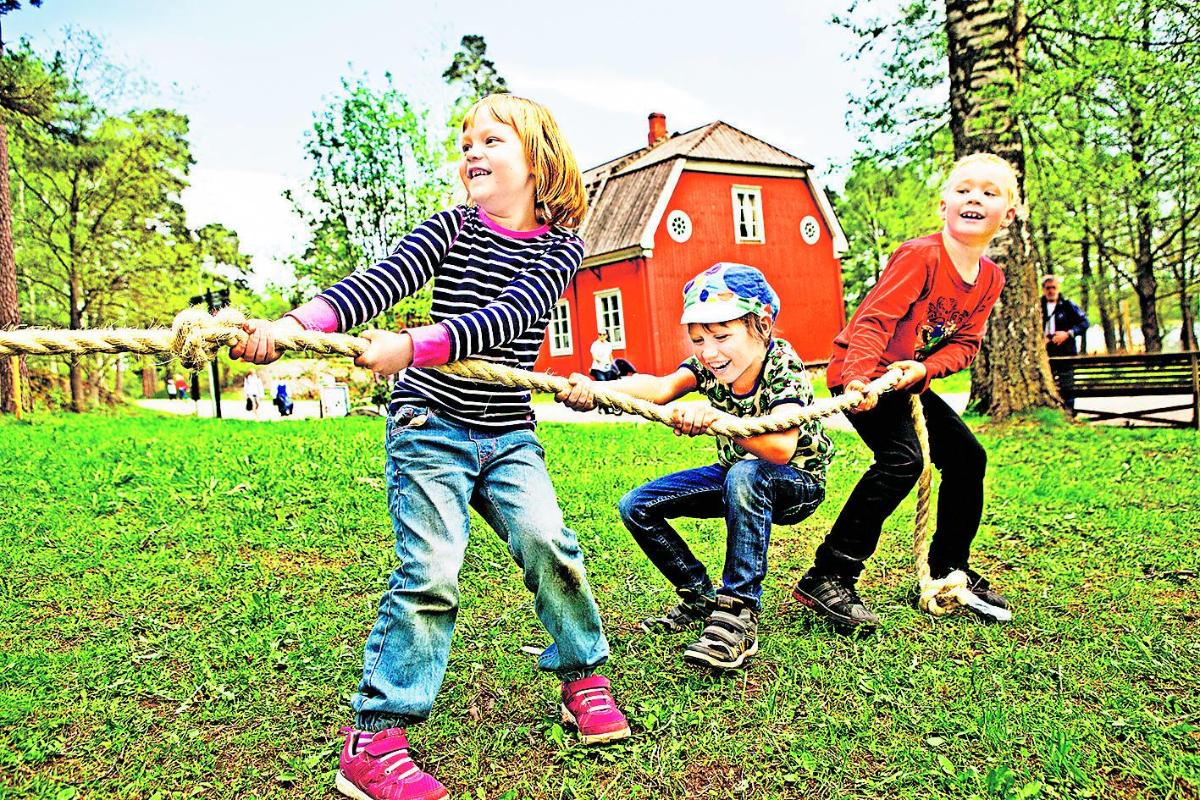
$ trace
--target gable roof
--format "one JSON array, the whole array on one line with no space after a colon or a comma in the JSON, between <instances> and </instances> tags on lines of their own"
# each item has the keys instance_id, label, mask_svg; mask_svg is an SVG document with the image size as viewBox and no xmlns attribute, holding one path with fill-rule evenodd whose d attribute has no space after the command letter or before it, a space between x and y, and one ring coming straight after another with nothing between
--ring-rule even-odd
<instances>
[{"instance_id":1,"label":"gable roof","mask_svg":"<svg viewBox=\"0 0 1200 800\"><path fill-rule=\"evenodd\" d=\"M585 243L585 252L588 256L608 254L639 245L650 221L657 202L666 186L675 163L673 159L660 161L637 169L623 171L614 176L605 176L589 192L589 207L578 233Z\"/></svg>"},{"instance_id":2,"label":"gable roof","mask_svg":"<svg viewBox=\"0 0 1200 800\"><path fill-rule=\"evenodd\" d=\"M630 152L585 171L583 176L589 209L579 229L586 246L585 266L589 262L609 263L619 256L639 254L646 249L686 160L784 168L807 180L814 191L819 191L808 174L812 164L719 120L683 133L677 133L654 145ZM831 229L840 234L841 230L827 204L817 202Z\"/></svg>"}]
</instances>

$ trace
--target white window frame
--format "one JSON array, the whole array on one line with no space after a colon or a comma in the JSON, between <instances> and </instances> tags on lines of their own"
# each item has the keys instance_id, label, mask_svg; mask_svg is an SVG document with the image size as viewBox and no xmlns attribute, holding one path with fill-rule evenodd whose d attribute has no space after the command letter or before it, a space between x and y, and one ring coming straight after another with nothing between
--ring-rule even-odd
<instances>
[{"instance_id":1,"label":"white window frame","mask_svg":"<svg viewBox=\"0 0 1200 800\"><path fill-rule=\"evenodd\" d=\"M620 289L612 289L594 292L597 324L597 331L608 333L610 344L615 348L625 348L625 334L623 302ZM605 299L614 298L615 304L609 309L605 308ZM616 319L614 325L613 315Z\"/></svg>"},{"instance_id":2,"label":"white window frame","mask_svg":"<svg viewBox=\"0 0 1200 800\"><path fill-rule=\"evenodd\" d=\"M763 211L762 191L761 186L733 185L731 189L731 198L734 233L736 243L765 243L765 229ZM756 224L757 229L752 231L750 235L743 236L741 232L741 226L743 218L743 209L749 208ZM748 205L739 200L739 195L750 201Z\"/></svg>"},{"instance_id":3,"label":"white window frame","mask_svg":"<svg viewBox=\"0 0 1200 800\"><path fill-rule=\"evenodd\" d=\"M549 352L551 356L571 355L573 351L573 345L570 312L570 303L566 300L558 300L552 308L549 326Z\"/></svg>"}]
</instances>

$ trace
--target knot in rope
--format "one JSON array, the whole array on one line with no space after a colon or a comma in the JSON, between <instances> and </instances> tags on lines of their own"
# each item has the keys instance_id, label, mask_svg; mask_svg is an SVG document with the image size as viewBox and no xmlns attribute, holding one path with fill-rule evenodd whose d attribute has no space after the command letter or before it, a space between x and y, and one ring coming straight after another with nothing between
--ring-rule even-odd
<instances>
[{"instance_id":1,"label":"knot in rope","mask_svg":"<svg viewBox=\"0 0 1200 800\"><path fill-rule=\"evenodd\" d=\"M962 597L961 593L966 591L969 584L969 577L962 570L955 570L943 578L939 579L928 578L920 581L920 590L919 607L934 616L941 616L949 612L962 603Z\"/></svg>"},{"instance_id":2,"label":"knot in rope","mask_svg":"<svg viewBox=\"0 0 1200 800\"><path fill-rule=\"evenodd\" d=\"M240 310L230 307L224 308L212 315L202 307L195 306L182 311L174 318L171 329L170 350L179 356L181 363L189 370L201 370L217 357L218 350L222 347L236 344L246 336L241 326L247 318Z\"/></svg>"}]
</instances>

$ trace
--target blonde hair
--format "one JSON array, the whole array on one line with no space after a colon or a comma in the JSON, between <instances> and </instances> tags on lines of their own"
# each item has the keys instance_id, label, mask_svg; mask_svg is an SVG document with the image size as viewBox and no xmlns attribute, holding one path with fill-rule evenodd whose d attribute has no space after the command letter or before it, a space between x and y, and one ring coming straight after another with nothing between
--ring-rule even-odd
<instances>
[{"instance_id":1,"label":"blonde hair","mask_svg":"<svg viewBox=\"0 0 1200 800\"><path fill-rule=\"evenodd\" d=\"M534 196L535 212L541 222L569 229L578 228L588 207L582 177L573 153L548 109L535 101L509 94L491 94L476 102L467 112L463 121L463 131L472 124L480 110L485 109L499 122L513 128L520 137L535 180Z\"/></svg>"},{"instance_id":2,"label":"blonde hair","mask_svg":"<svg viewBox=\"0 0 1200 800\"><path fill-rule=\"evenodd\" d=\"M1006 193L1009 208L1015 208L1019 202L1019 191L1017 175L1015 170L1011 163L993 153L987 152L981 152L968 155L956 161L949 172L941 190L943 194L949 190L955 174L965 167L978 164L999 167L1004 175L1000 188Z\"/></svg>"}]
</instances>

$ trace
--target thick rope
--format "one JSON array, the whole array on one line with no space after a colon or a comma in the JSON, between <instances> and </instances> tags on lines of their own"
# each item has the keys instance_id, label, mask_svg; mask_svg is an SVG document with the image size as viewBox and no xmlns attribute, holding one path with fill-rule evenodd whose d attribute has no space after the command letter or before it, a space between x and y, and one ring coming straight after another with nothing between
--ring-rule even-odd
<instances>
[{"instance_id":1,"label":"thick rope","mask_svg":"<svg viewBox=\"0 0 1200 800\"><path fill-rule=\"evenodd\" d=\"M920 592L918 606L935 617L945 615L959 605L968 606L993 619L1003 621L1011 619L1010 611L986 604L969 590L969 577L961 570L955 570L940 579L933 579L928 561L931 539L929 520L931 503L932 467L925 414L919 396L913 394L910 398L914 428L920 448L923 466L917 485L917 505L914 522L914 541L913 550Z\"/></svg>"},{"instance_id":2,"label":"thick rope","mask_svg":"<svg viewBox=\"0 0 1200 800\"><path fill-rule=\"evenodd\" d=\"M199 371L216 358L219 349L242 342L248 336L241 326L247 318L237 309L225 308L212 315L200 306L179 312L170 329L53 330L30 328L0 332L0 355L79 355L95 353L173 354L188 368ZM959 604L975 598L967 589L967 577L959 570L938 581L931 580L928 563L931 474L926 425L919 398L912 396L913 420L925 464L919 481L914 546L921 597L919 606L937 617ZM755 418L723 417L708 428L706 433L737 438L790 429L804 422L851 410L862 402L865 394L852 391L802 407L788 404L788 411ZM435 368L462 377L550 393L571 389L567 378L523 370L476 359L467 359ZM275 349L352 357L360 356L370 346L368 340L350 335L309 331L293 331L275 334ZM594 384L591 388L597 404L671 425L671 409ZM891 370L867 385L867 391L881 394L892 389L902 376L900 370Z\"/></svg>"},{"instance_id":3,"label":"thick rope","mask_svg":"<svg viewBox=\"0 0 1200 800\"><path fill-rule=\"evenodd\" d=\"M48 330L32 328L0 332L0 354L65 355L127 352L141 354L169 354L177 356L187 369L199 370L213 360L222 347L237 345L248 336L241 328L246 316L236 309L226 308L213 315L197 306L177 314L171 329ZM839 397L802 407L790 406L792 410L755 418L724 417L706 431L712 435L742 437L790 429L800 423L845 411L860 404L863 394L849 391ZM522 370L474 358L436 367L440 371L482 381L552 393L571 389L567 378ZM302 331L275 334L275 349L352 357L360 356L370 345L366 339L345 334ZM671 409L594 384L592 388L596 403L670 425ZM882 393L891 389L900 378L900 371L891 371L870 384L868 389Z\"/></svg>"}]
</instances>

